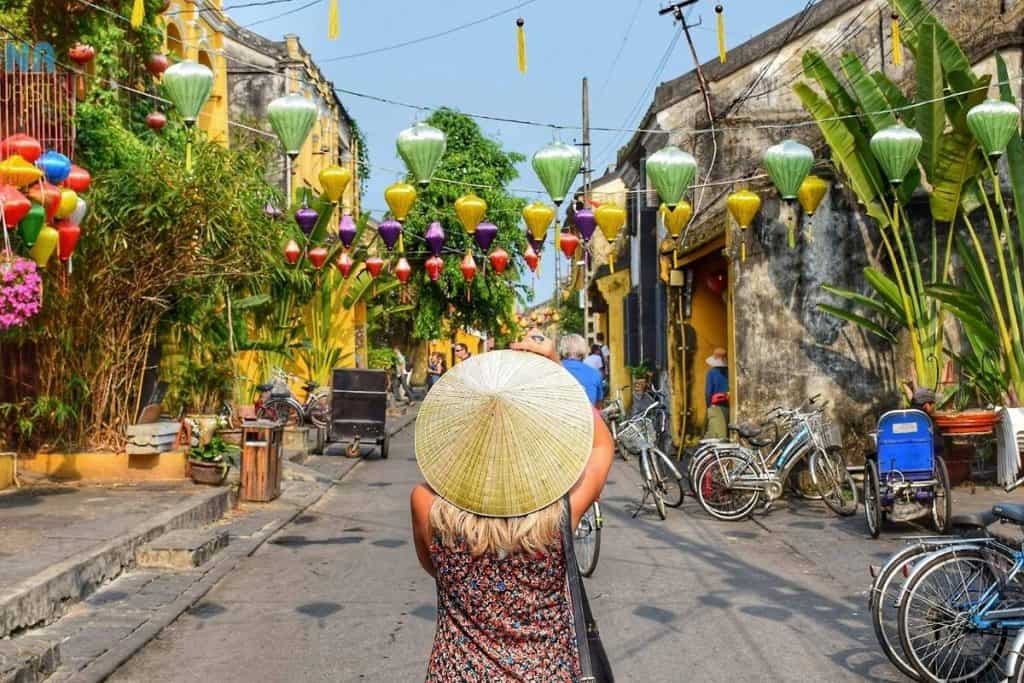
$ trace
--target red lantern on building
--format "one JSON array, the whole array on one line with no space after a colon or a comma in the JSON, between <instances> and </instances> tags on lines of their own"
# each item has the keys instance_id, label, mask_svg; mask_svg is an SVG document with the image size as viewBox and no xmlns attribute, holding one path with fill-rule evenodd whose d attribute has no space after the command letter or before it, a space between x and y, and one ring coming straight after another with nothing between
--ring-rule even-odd
<instances>
[{"instance_id":1,"label":"red lantern on building","mask_svg":"<svg viewBox=\"0 0 1024 683\"><path fill-rule=\"evenodd\" d=\"M87 44L77 43L69 49L68 54L70 59L84 71L86 67L94 58L96 54L95 48ZM84 75L80 73L77 78L77 94L79 99L83 98L85 94L85 80Z\"/></svg>"},{"instance_id":2,"label":"red lantern on building","mask_svg":"<svg viewBox=\"0 0 1024 683\"><path fill-rule=\"evenodd\" d=\"M146 60L146 67L153 77L156 78L160 77L170 66L170 61L167 55L158 53L154 53Z\"/></svg>"},{"instance_id":3,"label":"red lantern on building","mask_svg":"<svg viewBox=\"0 0 1024 683\"><path fill-rule=\"evenodd\" d=\"M154 110L147 115L145 120L148 127L155 132L160 132L165 126L167 122L166 115L159 111Z\"/></svg>"},{"instance_id":4,"label":"red lantern on building","mask_svg":"<svg viewBox=\"0 0 1024 683\"><path fill-rule=\"evenodd\" d=\"M723 293L727 287L727 277L725 272L720 270L710 274L705 279L705 284L712 293L719 295Z\"/></svg>"}]
</instances>

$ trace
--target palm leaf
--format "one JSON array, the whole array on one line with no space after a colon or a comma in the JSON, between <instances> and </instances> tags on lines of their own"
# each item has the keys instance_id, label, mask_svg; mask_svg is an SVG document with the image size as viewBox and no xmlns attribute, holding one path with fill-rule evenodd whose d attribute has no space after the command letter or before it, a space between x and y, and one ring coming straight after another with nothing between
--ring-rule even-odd
<instances>
[{"instance_id":1,"label":"palm leaf","mask_svg":"<svg viewBox=\"0 0 1024 683\"><path fill-rule=\"evenodd\" d=\"M884 74L880 71L876 70L870 74L884 95L890 109L898 110L897 116L903 120L905 124L912 127L915 125L916 111L911 102L897 85Z\"/></svg>"},{"instance_id":2,"label":"palm leaf","mask_svg":"<svg viewBox=\"0 0 1024 683\"><path fill-rule=\"evenodd\" d=\"M889 111L889 104L875 80L870 75L857 55L852 53L846 53L841 57L840 64L842 70L852 87L871 133L897 124L895 115Z\"/></svg>"},{"instance_id":3,"label":"palm leaf","mask_svg":"<svg viewBox=\"0 0 1024 683\"><path fill-rule=\"evenodd\" d=\"M890 332L875 322L865 317L828 304L818 303L817 308L822 311L837 318L847 321L892 343L896 342L895 336Z\"/></svg>"},{"instance_id":4,"label":"palm leaf","mask_svg":"<svg viewBox=\"0 0 1024 683\"><path fill-rule=\"evenodd\" d=\"M904 43L916 57L919 53L919 47L922 33L931 27L935 27L935 40L943 69L948 73L958 71L969 73L971 69L970 61L959 45L929 10L921 0L889 0L889 4L900 17L901 34Z\"/></svg>"},{"instance_id":5,"label":"palm leaf","mask_svg":"<svg viewBox=\"0 0 1024 683\"><path fill-rule=\"evenodd\" d=\"M945 111L942 99L944 82L934 26L929 26L922 32L917 61L917 98L921 104L917 107L916 128L923 138L920 159L930 183L941 148L941 139L945 126Z\"/></svg>"},{"instance_id":6,"label":"palm leaf","mask_svg":"<svg viewBox=\"0 0 1024 683\"><path fill-rule=\"evenodd\" d=\"M976 142L972 134L967 131L954 129L941 136L940 146L933 173L929 179L933 189L929 199L933 217L939 221L950 223L954 221L963 197L965 183L977 175L984 163L979 156Z\"/></svg>"},{"instance_id":7,"label":"palm leaf","mask_svg":"<svg viewBox=\"0 0 1024 683\"><path fill-rule=\"evenodd\" d=\"M809 48L802 57L802 65L805 76L818 82L834 110L847 114L855 113L857 103L844 87L824 60L823 56L817 51Z\"/></svg>"},{"instance_id":8,"label":"palm leaf","mask_svg":"<svg viewBox=\"0 0 1024 683\"><path fill-rule=\"evenodd\" d=\"M911 322L905 319L903 300L898 284L880 271L870 267L866 267L863 271L866 279L870 285L886 303L890 307L901 312L900 319L904 325L909 325Z\"/></svg>"},{"instance_id":9,"label":"palm leaf","mask_svg":"<svg viewBox=\"0 0 1024 683\"><path fill-rule=\"evenodd\" d=\"M902 324L903 320L902 312L898 309L894 309L883 300L873 298L854 291L830 285L822 285L822 289L834 295L861 306L881 315L891 318L895 322Z\"/></svg>"},{"instance_id":10,"label":"palm leaf","mask_svg":"<svg viewBox=\"0 0 1024 683\"><path fill-rule=\"evenodd\" d=\"M1011 184L1012 193L1016 215L1018 233L1022 248L1024 248L1024 223L1021 219L1021 214L1024 210L1024 144L1019 130L1013 134L1008 144L1005 156ZM999 83L1001 100L1016 104L1012 91L1006 64L1001 54L996 52L997 76Z\"/></svg>"}]
</instances>

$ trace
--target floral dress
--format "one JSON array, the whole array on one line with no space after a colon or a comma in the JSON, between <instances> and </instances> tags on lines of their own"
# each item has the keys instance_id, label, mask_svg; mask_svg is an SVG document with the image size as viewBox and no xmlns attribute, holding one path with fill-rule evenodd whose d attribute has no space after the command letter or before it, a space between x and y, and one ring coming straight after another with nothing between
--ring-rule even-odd
<instances>
[{"instance_id":1,"label":"floral dress","mask_svg":"<svg viewBox=\"0 0 1024 683\"><path fill-rule=\"evenodd\" d=\"M518 553L503 557L493 554L474 557L465 546L448 548L436 538L429 549L437 572L438 604L437 629L426 678L428 682L468 682L525 681L543 683L577 680L580 674L572 615L568 600L564 556L560 544L550 547L547 552L530 555Z\"/></svg>"}]
</instances>

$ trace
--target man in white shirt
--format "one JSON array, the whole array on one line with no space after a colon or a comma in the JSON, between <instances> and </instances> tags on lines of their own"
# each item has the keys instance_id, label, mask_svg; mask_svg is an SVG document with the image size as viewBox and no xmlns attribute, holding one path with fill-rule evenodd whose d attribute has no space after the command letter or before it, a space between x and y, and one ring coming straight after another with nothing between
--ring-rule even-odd
<instances>
[{"instance_id":1,"label":"man in white shirt","mask_svg":"<svg viewBox=\"0 0 1024 683\"><path fill-rule=\"evenodd\" d=\"M597 344L600 345L602 359L604 368L607 369L610 367L610 351L608 346L606 345L604 335L603 333L597 333L596 338Z\"/></svg>"},{"instance_id":2,"label":"man in white shirt","mask_svg":"<svg viewBox=\"0 0 1024 683\"><path fill-rule=\"evenodd\" d=\"M601 348L597 343L591 346L590 354L583 360L584 364L589 366L601 373L602 377L605 375L605 366L602 353Z\"/></svg>"}]
</instances>

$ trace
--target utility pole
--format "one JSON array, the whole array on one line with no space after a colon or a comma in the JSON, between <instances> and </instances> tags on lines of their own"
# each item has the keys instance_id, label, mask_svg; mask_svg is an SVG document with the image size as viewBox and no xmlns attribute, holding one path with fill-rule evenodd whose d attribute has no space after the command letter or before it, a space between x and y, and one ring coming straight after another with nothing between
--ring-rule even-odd
<instances>
[{"instance_id":1,"label":"utility pole","mask_svg":"<svg viewBox=\"0 0 1024 683\"><path fill-rule=\"evenodd\" d=\"M588 80L586 76L582 80L582 134L583 168L583 203L585 209L589 203L592 177L590 131L589 98ZM592 324L589 307L589 296L590 274L589 270L590 260L587 251L589 245L584 244L583 293L583 309L584 337L589 343L593 343L592 330Z\"/></svg>"}]
</instances>

